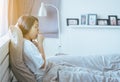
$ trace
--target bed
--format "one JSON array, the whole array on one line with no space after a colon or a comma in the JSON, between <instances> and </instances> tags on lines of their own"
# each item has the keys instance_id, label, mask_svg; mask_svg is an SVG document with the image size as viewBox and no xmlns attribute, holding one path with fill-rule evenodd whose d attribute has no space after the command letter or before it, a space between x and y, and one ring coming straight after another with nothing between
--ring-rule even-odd
<instances>
[{"instance_id":1,"label":"bed","mask_svg":"<svg viewBox=\"0 0 120 82\"><path fill-rule=\"evenodd\" d=\"M56 66L53 66L48 73L44 78L45 78L45 82L120 82L120 55L118 54L114 54L112 55L101 55L95 56L97 55L93 56L95 55L89 56L80 56L68 55L64 55L54 56L47 59L49 60L47 61L52 62L56 64ZM62 69L61 67L62 65Z\"/></svg>"},{"instance_id":2,"label":"bed","mask_svg":"<svg viewBox=\"0 0 120 82\"><path fill-rule=\"evenodd\" d=\"M120 54L102 55L98 55L82 56L68 55L64 54L60 54L56 56L54 56L47 58L48 63L46 69L46 73L44 77L43 78L43 82L120 82ZM23 61L22 54L22 39L23 39L21 34L20 29L13 26L10 26L11 30L10 35L11 35L10 48L10 65L13 72L13 73L19 82L37 82L34 75L24 63Z\"/></svg>"}]
</instances>

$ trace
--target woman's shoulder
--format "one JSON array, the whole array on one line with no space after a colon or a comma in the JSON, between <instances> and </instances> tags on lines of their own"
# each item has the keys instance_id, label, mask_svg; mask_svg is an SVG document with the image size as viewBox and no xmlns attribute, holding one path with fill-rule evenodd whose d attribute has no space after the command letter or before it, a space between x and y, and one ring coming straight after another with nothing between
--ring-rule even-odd
<instances>
[{"instance_id":1,"label":"woman's shoulder","mask_svg":"<svg viewBox=\"0 0 120 82\"><path fill-rule=\"evenodd\" d=\"M24 48L26 48L31 49L29 48L33 49L36 49L36 47L33 42L29 41L31 40L24 39Z\"/></svg>"},{"instance_id":2,"label":"woman's shoulder","mask_svg":"<svg viewBox=\"0 0 120 82\"><path fill-rule=\"evenodd\" d=\"M30 40L24 39L24 46L33 46L33 44Z\"/></svg>"},{"instance_id":3,"label":"woman's shoulder","mask_svg":"<svg viewBox=\"0 0 120 82\"><path fill-rule=\"evenodd\" d=\"M30 40L28 40L24 38L24 42L30 43Z\"/></svg>"}]
</instances>

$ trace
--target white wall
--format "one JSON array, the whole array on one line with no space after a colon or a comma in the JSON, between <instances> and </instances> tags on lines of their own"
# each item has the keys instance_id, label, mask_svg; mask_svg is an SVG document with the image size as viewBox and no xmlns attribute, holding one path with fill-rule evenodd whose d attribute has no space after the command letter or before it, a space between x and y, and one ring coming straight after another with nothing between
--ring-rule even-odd
<instances>
[{"instance_id":1,"label":"white wall","mask_svg":"<svg viewBox=\"0 0 120 82\"><path fill-rule=\"evenodd\" d=\"M119 6L120 0L61 0L61 25L62 31L61 35L62 43L62 52L64 53L76 55L81 55L98 54L116 54L114 53L120 54L120 29L88 29L70 28L66 26L66 18L79 18L80 20L80 15L82 14L86 14L93 13L97 14L99 18L108 18L108 15L112 14L117 15L120 19L120 10Z\"/></svg>"},{"instance_id":2,"label":"white wall","mask_svg":"<svg viewBox=\"0 0 120 82\"><path fill-rule=\"evenodd\" d=\"M58 38L45 38L44 45L44 47L45 53L47 57L52 56L59 52L59 46L58 48L59 42Z\"/></svg>"}]
</instances>

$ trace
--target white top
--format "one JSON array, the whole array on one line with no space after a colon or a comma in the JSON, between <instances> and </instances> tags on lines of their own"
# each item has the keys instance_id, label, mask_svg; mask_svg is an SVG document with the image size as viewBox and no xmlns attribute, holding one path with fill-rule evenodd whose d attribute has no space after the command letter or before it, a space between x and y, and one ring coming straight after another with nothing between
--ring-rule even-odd
<instances>
[{"instance_id":1,"label":"white top","mask_svg":"<svg viewBox=\"0 0 120 82\"><path fill-rule=\"evenodd\" d=\"M40 70L41 67L44 63L44 61L41 55L41 54L36 46L30 41L26 39L24 39L24 45L23 49L24 47L23 52L24 61L25 63L28 67L34 74L34 75L38 76L35 78L39 78L38 75L41 75L41 70L43 69Z\"/></svg>"}]
</instances>

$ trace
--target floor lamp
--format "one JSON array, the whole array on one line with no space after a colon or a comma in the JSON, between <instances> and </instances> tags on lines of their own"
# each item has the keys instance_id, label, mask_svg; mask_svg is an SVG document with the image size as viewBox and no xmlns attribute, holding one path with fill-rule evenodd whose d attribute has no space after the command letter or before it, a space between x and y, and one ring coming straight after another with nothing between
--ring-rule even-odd
<instances>
[{"instance_id":1,"label":"floor lamp","mask_svg":"<svg viewBox=\"0 0 120 82\"><path fill-rule=\"evenodd\" d=\"M41 5L38 15L38 16L42 17L40 16L47 16L47 11L46 6L51 6L49 7L55 8L55 9L57 12L57 16L58 28L58 34L59 40L59 44L58 49L59 47L59 54L61 51L61 38L60 33L61 31L60 26L60 22L59 11L57 7L51 4L44 4L42 1Z\"/></svg>"}]
</instances>

